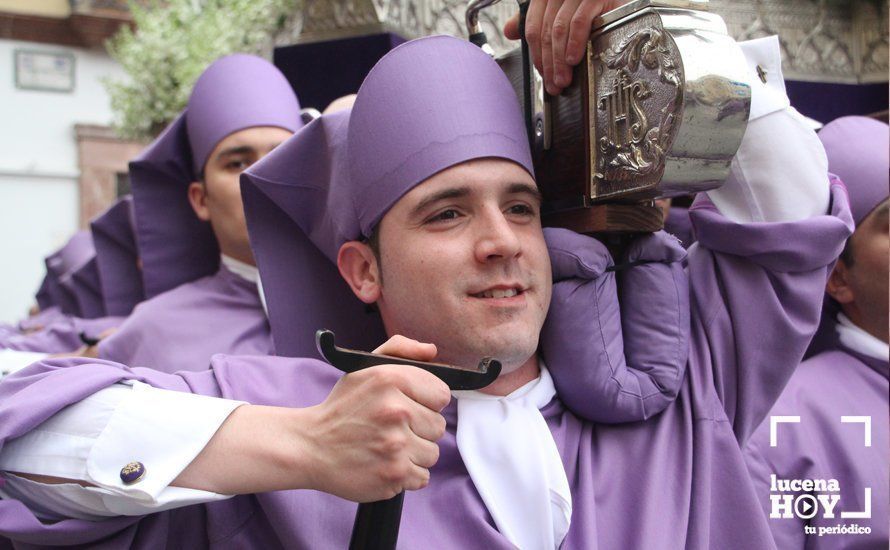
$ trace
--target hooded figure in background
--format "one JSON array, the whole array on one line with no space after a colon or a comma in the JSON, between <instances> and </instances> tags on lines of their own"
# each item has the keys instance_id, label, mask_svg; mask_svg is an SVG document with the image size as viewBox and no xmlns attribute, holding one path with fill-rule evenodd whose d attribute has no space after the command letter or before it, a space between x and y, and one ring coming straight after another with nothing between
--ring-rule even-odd
<instances>
[{"instance_id":1,"label":"hooded figure in background","mask_svg":"<svg viewBox=\"0 0 890 550\"><path fill-rule=\"evenodd\" d=\"M239 174L301 127L300 108L296 96L284 76L271 63L253 56L237 54L221 58L209 66L196 82L185 111L130 165L135 217L135 231L146 301L140 304L116 333L98 343L98 357L135 366L146 366L168 372L205 369L215 353L268 354L272 351L269 328L259 296L257 272L248 239L238 183Z\"/></svg>"},{"instance_id":2,"label":"hooded figure in background","mask_svg":"<svg viewBox=\"0 0 890 550\"><path fill-rule=\"evenodd\" d=\"M106 315L97 266L97 254L89 231L84 230L75 234L64 247L46 259L47 274L41 286L43 299L56 304L19 323L19 330L11 331L0 337L0 348L7 352L0 361L0 376L24 366L46 354L75 352L92 340L123 322L123 316ZM12 352L33 352L40 355L18 355Z\"/></svg>"},{"instance_id":3,"label":"hooded figure in background","mask_svg":"<svg viewBox=\"0 0 890 550\"><path fill-rule=\"evenodd\" d=\"M19 329L25 332L36 330L46 326L51 321L62 317L64 313L62 307L65 297L60 286L60 278L88 260L94 251L88 231L82 230L77 232L67 241L65 245L45 259L46 274L37 293L36 298L39 310L36 314L20 322Z\"/></svg>"},{"instance_id":4,"label":"hooded figure in background","mask_svg":"<svg viewBox=\"0 0 890 550\"><path fill-rule=\"evenodd\" d=\"M828 155L829 169L846 184L856 230L848 240L828 280L822 326L813 345L823 350L801 363L767 419L751 439L746 458L779 549L856 547L885 548L888 544L888 526L890 423L888 348L888 215L890 188L890 131L887 124L863 117L843 117L828 124L818 133ZM827 499L839 498L829 516L821 508L809 520L794 514L784 501L795 501L805 492L798 490L776 490L771 475L780 480L837 480L840 490L818 493ZM831 532L832 527L854 524L870 532ZM782 416L796 418L796 422L773 427L769 419Z\"/></svg>"},{"instance_id":5,"label":"hooded figure in background","mask_svg":"<svg viewBox=\"0 0 890 550\"><path fill-rule=\"evenodd\" d=\"M269 300L306 308L303 326L332 328L352 346L375 330L435 343L411 355L468 365L489 354L505 364L500 378L484 392L457 392L442 414L446 422L426 489L406 494L399 540L404 547L473 548L769 548L775 545L746 471L741 449L791 376L818 322L821 295L829 269L852 229L843 185L828 176L822 144L789 107L785 95L753 90L759 101L725 187L700 195L690 211L699 241L689 250L690 301L668 268L654 297L672 289L692 328L689 360L675 399L651 420L617 426L586 421L566 408L562 395L571 396L572 384L605 367L600 332L585 324L602 284L588 275L612 259L597 240L567 232L544 234L523 121L508 80L489 56L465 41L439 36L408 42L386 55L367 76L352 111L318 118L244 177L245 200L252 212L260 196L303 231L294 248L316 247L311 270L335 277L328 286L303 284L300 297L278 293L283 284L264 281ZM245 547L343 548L348 544L355 508L336 487L323 487L331 495L281 483L227 485L183 484L181 476L200 466L219 440L201 448L217 429L231 436L219 419L198 431L199 407L183 408L186 393L202 394L205 406L255 411L250 405L271 405L275 413L323 404L369 372L345 375L314 359L216 357L209 372L171 374L108 363L70 359L37 364L0 384L0 466L7 484L0 490L0 535L29 544L90 544L207 546L219 541ZM18 474L69 475L35 470L34 451L46 420L55 426L90 401L109 403L131 388L135 396L173 389L170 406L139 419L130 405L111 413L77 475L90 489L72 483L62 490ZM271 420L246 435L253 443L223 457L233 479L263 473L256 458L277 423ZM760 63L782 84L776 40L747 45L753 83ZM177 418L184 443L159 449L144 442ZM287 333L294 325L277 323L273 305L270 311L277 349L297 345L306 335ZM633 329L659 341L662 323L648 324L644 305ZM639 246L673 250L682 257L675 239L653 234ZM296 261L279 275L305 283ZM261 264L263 235L251 234ZM137 465L119 470L136 452L144 456ZM380 321L365 311L371 303L379 310ZM53 396L35 406L36 394ZM338 471L347 482L356 472Z\"/></svg>"}]
</instances>

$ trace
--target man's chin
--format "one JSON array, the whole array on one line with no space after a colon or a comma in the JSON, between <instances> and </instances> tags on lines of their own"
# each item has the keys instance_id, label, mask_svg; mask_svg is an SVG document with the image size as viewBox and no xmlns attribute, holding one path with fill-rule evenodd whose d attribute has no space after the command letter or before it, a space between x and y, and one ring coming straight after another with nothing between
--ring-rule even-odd
<instances>
[{"instance_id":1,"label":"man's chin","mask_svg":"<svg viewBox=\"0 0 890 550\"><path fill-rule=\"evenodd\" d=\"M481 344L477 349L481 357L490 357L496 359L502 363L503 372L508 372L514 370L526 362L530 357L536 353L537 347L537 338L520 338L514 333L507 337L488 340L480 343Z\"/></svg>"}]
</instances>

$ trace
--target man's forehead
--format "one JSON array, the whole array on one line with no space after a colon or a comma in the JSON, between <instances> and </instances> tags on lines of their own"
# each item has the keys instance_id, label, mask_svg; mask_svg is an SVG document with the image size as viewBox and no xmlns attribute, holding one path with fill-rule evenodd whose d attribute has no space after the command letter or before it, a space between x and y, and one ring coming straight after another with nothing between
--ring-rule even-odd
<instances>
[{"instance_id":1,"label":"man's forehead","mask_svg":"<svg viewBox=\"0 0 890 550\"><path fill-rule=\"evenodd\" d=\"M445 198L461 195L492 193L498 194L509 193L527 193L538 194L533 178L519 165L509 160L485 158L468 161L448 168L428 178L409 191L399 202L417 203L444 193L449 194Z\"/></svg>"},{"instance_id":2,"label":"man's forehead","mask_svg":"<svg viewBox=\"0 0 890 550\"><path fill-rule=\"evenodd\" d=\"M267 152L294 134L289 130L272 126L259 126L251 127L236 131L222 139L215 147L211 156L215 157L223 155L244 153L252 151Z\"/></svg>"}]
</instances>

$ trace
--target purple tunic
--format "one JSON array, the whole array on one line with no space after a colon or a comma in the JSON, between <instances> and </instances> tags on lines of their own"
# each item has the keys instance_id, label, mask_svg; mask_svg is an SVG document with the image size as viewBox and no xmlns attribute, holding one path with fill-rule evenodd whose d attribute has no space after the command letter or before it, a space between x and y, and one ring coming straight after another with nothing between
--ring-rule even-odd
<instances>
[{"instance_id":1,"label":"purple tunic","mask_svg":"<svg viewBox=\"0 0 890 550\"><path fill-rule=\"evenodd\" d=\"M798 222L741 225L726 221L706 198L696 203L692 213L700 241L690 252L692 345L687 372L675 401L650 421L617 425L587 423L566 410L558 398L542 409L562 458L573 497L573 518L563 549L665 548L770 548L775 545L747 473L740 444L765 415L798 362L819 318L819 301L828 270L850 232L851 220L842 185L832 185L832 214ZM100 522L69 520L44 525L18 501L0 501L0 533L24 544L102 544L107 548L138 547L344 548L348 541L356 505L315 491L279 491L153 514L143 518L122 517ZM58 410L120 380L137 379L159 387L273 405L303 407L322 401L340 374L331 367L312 359L215 357L210 371L171 375L147 369L130 369L110 363L79 360L50 361L27 368L0 384L0 442L26 433ZM455 403L445 409L449 430L439 442L441 453L428 488L406 495L399 542L401 548L511 548L506 539L497 531L462 462L455 443ZM548 322L585 305L583 284L577 301L557 300L557 287L570 288L571 280L557 284ZM576 327L566 338L584 337L585 327ZM583 355L575 358L578 370L589 366ZM758 296L757 307L751 307L751 296Z\"/></svg>"},{"instance_id":2,"label":"purple tunic","mask_svg":"<svg viewBox=\"0 0 890 550\"><path fill-rule=\"evenodd\" d=\"M99 357L128 365L154 368L165 372L206 370L213 355L218 353L252 355L265 355L273 353L268 323L261 304L256 285L222 267L215 274L183 285L139 304L117 331L99 344Z\"/></svg>"},{"instance_id":3,"label":"purple tunic","mask_svg":"<svg viewBox=\"0 0 890 550\"><path fill-rule=\"evenodd\" d=\"M890 537L887 520L890 497L890 476L888 472L890 441L890 422L888 418L888 361L867 357L843 347L825 352L801 363L770 415L800 416L800 424L781 424L777 429L777 447L770 447L770 422L764 422L749 441L746 456L758 498L768 516L771 511L771 474L780 479L835 479L839 482L840 498L834 510L835 518L826 518L821 511L809 520L794 518L771 518L769 524L779 548L886 548ZM819 529L840 525L857 525L871 529L871 534L818 534ZM841 423L841 416L869 416L871 420L871 447L865 447L865 426L860 423ZM860 512L866 509L865 487L871 487L871 518L841 518L841 512ZM816 534L806 535L803 529L806 525L817 528ZM787 492L797 498L802 492ZM839 493L824 492L827 497Z\"/></svg>"}]
</instances>

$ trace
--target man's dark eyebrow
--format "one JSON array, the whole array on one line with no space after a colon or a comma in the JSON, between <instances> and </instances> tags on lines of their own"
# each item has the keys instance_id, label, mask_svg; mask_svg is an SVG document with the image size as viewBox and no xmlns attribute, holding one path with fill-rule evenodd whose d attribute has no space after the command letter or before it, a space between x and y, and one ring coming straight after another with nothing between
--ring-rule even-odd
<instances>
[{"instance_id":1,"label":"man's dark eyebrow","mask_svg":"<svg viewBox=\"0 0 890 550\"><path fill-rule=\"evenodd\" d=\"M525 183L515 183L510 185L508 189L508 193L513 194L518 194L523 193L530 194L536 198L538 202L542 202L543 198L539 190L536 186Z\"/></svg>"},{"instance_id":2,"label":"man's dark eyebrow","mask_svg":"<svg viewBox=\"0 0 890 550\"><path fill-rule=\"evenodd\" d=\"M251 154L255 152L255 150L252 146L244 145L242 146L237 146L225 149L221 151L217 154L216 158L220 158L237 155Z\"/></svg>"},{"instance_id":3,"label":"man's dark eyebrow","mask_svg":"<svg viewBox=\"0 0 890 550\"><path fill-rule=\"evenodd\" d=\"M422 212L425 209L430 205L441 200L451 199L464 197L470 195L470 189L467 187L458 187L444 190L429 196L420 201L412 210L412 215Z\"/></svg>"}]
</instances>

